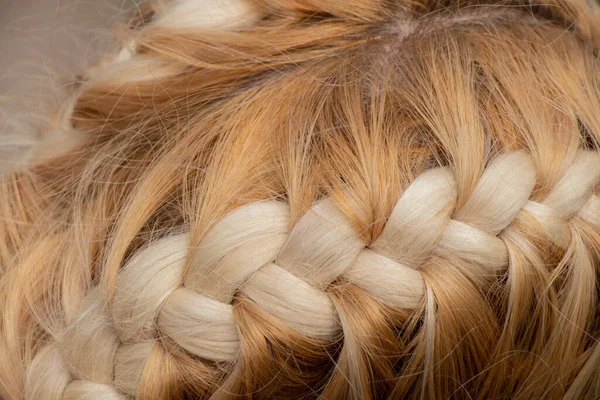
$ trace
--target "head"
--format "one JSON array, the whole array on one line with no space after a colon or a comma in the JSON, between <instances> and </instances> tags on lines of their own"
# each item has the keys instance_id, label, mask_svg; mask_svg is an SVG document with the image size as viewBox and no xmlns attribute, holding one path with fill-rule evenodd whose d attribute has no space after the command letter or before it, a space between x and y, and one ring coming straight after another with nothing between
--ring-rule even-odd
<instances>
[{"instance_id":1,"label":"head","mask_svg":"<svg viewBox=\"0 0 600 400\"><path fill-rule=\"evenodd\" d=\"M600 250L600 16L597 6L580 1L510 2L352 0L348 1L273 0L205 2L185 1L148 3L117 33L123 48L84 71L80 83L61 111L61 138L72 138L72 144L33 160L27 168L1 176L0 231L0 397L15 399L228 398L592 398L600 393L600 314L598 310Z\"/></svg>"}]
</instances>

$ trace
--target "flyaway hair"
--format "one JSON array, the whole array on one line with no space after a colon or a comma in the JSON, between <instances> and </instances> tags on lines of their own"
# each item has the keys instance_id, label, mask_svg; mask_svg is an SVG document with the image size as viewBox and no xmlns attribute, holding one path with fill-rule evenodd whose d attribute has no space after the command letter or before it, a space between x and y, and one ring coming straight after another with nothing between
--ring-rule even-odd
<instances>
[{"instance_id":1,"label":"flyaway hair","mask_svg":"<svg viewBox=\"0 0 600 400\"><path fill-rule=\"evenodd\" d=\"M8 400L227 399L593 399L600 398L600 14L599 5L581 0L506 1L418 0L175 0L144 3L115 32L121 46L82 72L68 99L51 119L55 127L42 127L26 161L0 176L0 398Z\"/></svg>"}]
</instances>

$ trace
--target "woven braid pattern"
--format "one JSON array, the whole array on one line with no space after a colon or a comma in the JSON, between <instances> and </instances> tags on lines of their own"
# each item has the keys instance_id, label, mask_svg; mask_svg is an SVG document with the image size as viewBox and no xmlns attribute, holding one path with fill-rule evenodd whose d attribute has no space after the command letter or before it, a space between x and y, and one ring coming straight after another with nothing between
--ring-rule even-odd
<instances>
[{"instance_id":1,"label":"woven braid pattern","mask_svg":"<svg viewBox=\"0 0 600 400\"><path fill-rule=\"evenodd\" d=\"M40 351L28 369L27 399L48 398L47 393L56 393L56 399L122 399L135 396L146 359L159 337L167 337L200 360L230 362L236 360L242 351L231 303L239 291L267 312L300 334L310 338L332 340L341 330L339 318L326 290L333 281L349 281L391 308L418 309L426 294L426 284L418 268L435 252L449 252L493 274L509 266L507 250L501 233L524 217L534 217L545 234L558 246L565 247L570 239L569 220L576 216L600 227L600 198L593 193L600 180L600 154L582 150L542 201L530 200L537 180L533 160L526 152L518 151L499 156L486 168L473 192L464 205L456 210L456 184L449 168L431 169L417 177L399 198L381 235L368 245L329 198L319 201L290 229L290 212L286 203L275 201L251 203L232 212L216 223L196 249L189 248L188 234L170 236L150 244L129 259L119 274L114 301L108 302L99 288L91 290L59 340ZM191 264L191 272L184 275L186 260ZM48 370L47 365L60 366Z\"/></svg>"}]
</instances>

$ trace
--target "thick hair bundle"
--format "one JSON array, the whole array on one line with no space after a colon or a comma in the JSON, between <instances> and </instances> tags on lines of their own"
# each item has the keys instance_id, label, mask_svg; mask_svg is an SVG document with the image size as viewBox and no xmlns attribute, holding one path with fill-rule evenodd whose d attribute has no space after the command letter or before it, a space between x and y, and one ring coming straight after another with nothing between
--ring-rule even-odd
<instances>
[{"instance_id":1,"label":"thick hair bundle","mask_svg":"<svg viewBox=\"0 0 600 400\"><path fill-rule=\"evenodd\" d=\"M172 0L145 3L118 34L123 47L88 68L61 111L61 140L73 140L70 146L32 151L45 156L0 178L0 399L277 399L300 398L341 399L595 399L600 395L600 10L582 0L527 2L340 0ZM43 143L52 143L52 132L46 132Z\"/></svg>"}]
</instances>

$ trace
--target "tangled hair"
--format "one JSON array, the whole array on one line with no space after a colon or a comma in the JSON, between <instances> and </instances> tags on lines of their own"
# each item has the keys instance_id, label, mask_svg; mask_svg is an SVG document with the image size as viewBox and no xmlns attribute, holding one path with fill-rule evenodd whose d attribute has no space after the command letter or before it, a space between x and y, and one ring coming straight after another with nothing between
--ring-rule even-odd
<instances>
[{"instance_id":1,"label":"tangled hair","mask_svg":"<svg viewBox=\"0 0 600 400\"><path fill-rule=\"evenodd\" d=\"M600 13L596 5L579 0L508 1L482 0L218 0L171 0L145 4L117 34L123 46L87 69L56 117L56 127L40 133L49 144L57 131L64 142L59 151L38 150L27 167L0 176L0 398L5 399L277 399L300 398L343 399L592 399L600 397Z\"/></svg>"}]
</instances>

